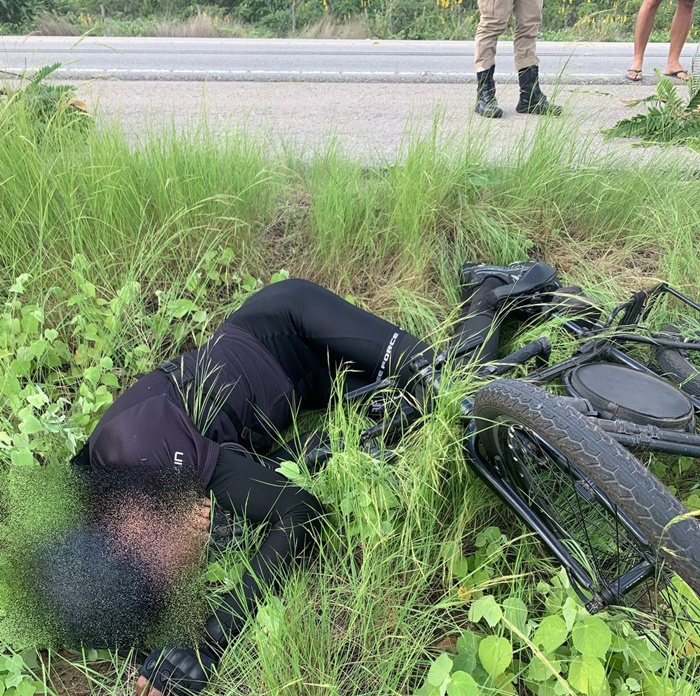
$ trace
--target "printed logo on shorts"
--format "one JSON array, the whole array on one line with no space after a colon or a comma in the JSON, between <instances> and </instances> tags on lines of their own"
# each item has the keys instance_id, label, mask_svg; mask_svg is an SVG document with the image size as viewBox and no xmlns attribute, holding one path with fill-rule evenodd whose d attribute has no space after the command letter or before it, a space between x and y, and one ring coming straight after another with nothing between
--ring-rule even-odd
<instances>
[{"instance_id":1,"label":"printed logo on shorts","mask_svg":"<svg viewBox=\"0 0 700 696\"><path fill-rule=\"evenodd\" d=\"M393 350L395 344L399 337L399 332L394 332L389 342L382 360L379 370L377 374L377 379L382 379L391 357Z\"/></svg>"}]
</instances>

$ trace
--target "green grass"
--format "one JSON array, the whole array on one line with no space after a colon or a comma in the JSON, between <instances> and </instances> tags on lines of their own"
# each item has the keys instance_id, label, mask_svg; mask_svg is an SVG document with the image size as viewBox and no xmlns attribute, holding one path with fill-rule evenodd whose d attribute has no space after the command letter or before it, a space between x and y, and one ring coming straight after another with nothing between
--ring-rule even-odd
<instances>
[{"instance_id":1,"label":"green grass","mask_svg":"<svg viewBox=\"0 0 700 696\"><path fill-rule=\"evenodd\" d=\"M565 280L578 283L606 306L629 291L665 278L689 293L697 293L700 180L675 157L632 167L597 155L572 123L542 121L532 141L520 143L494 165L468 134L442 141L435 132L407 143L404 156L388 167L366 168L335 144L311 157L295 152L272 153L248 133L212 134L203 128L186 134L154 133L132 146L117 129L77 134L58 118L39 136L20 109L0 110L0 287L3 321L0 331L0 467L5 482L14 467L61 466L110 401L140 372L202 340L245 296L281 270L319 282L438 344L448 334L457 300L456 271L467 258L505 264L530 255L558 266ZM329 521L317 554L285 579L278 602L269 597L259 618L227 654L212 694L413 694L440 652L458 653L455 640L466 629L503 635L507 629L469 620L472 601L483 594L524 599L534 620L561 612L569 594L552 562L467 468L460 452L455 410L447 397L402 455L388 463L371 461L355 447L358 416L341 411L328 417L330 430L346 444L319 475L302 478L329 510ZM134 673L128 663L100 654L80 658L51 653L52 669L34 668L42 683L51 674L50 692L122 694ZM637 646L622 670L619 653L608 655L608 673L647 676L671 673L695 680L693 663L669 655L658 665ZM513 669L524 694L529 662L543 654L530 639L519 644ZM28 520L16 514L3 520L3 545L13 527L23 529ZM477 536L495 524L506 539L497 543ZM3 505L15 504L22 492L5 493ZM674 309L665 306L657 319L660 325ZM229 573L235 575L235 559L222 560ZM513 693L504 685L490 693Z\"/></svg>"},{"instance_id":2,"label":"green grass","mask_svg":"<svg viewBox=\"0 0 700 696\"><path fill-rule=\"evenodd\" d=\"M229 2L205 6L180 2L139 4L115 0L109 7L76 0L69 0L51 11L41 11L41 3L35 3L21 19L15 16L14 24L0 23L0 34L32 33L50 36L131 36L223 38L291 37L295 38L473 40L479 19L477 3L466 0L445 0L438 3L427 3L422 0L406 0L398 7L382 0L367 3L361 0L347 0L341 5L328 5L319 0L300 0L295 6L295 26L291 7L268 2L253 2L233 7ZM576 1L545 4L539 39L558 41L632 41L639 5L631 0L601 0L597 2ZM676 7L671 3L660 5L651 40L665 42L669 41L669 27ZM512 40L515 26L511 23L502 38ZM697 39L698 28L693 26L687 39L691 42ZM9 23L11 17L6 13L0 18Z\"/></svg>"}]
</instances>

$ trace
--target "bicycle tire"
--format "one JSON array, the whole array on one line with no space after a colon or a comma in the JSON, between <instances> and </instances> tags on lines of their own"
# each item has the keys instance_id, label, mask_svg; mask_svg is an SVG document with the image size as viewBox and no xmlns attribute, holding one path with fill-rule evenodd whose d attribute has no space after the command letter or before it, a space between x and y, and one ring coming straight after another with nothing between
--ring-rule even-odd
<instances>
[{"instance_id":1,"label":"bicycle tire","mask_svg":"<svg viewBox=\"0 0 700 696\"><path fill-rule=\"evenodd\" d=\"M658 346L654 350L656 363L660 369L661 373L685 392L696 397L700 397L700 372L689 360L684 350ZM683 334L677 325L669 324L662 328L662 334L672 340L683 340Z\"/></svg>"},{"instance_id":2,"label":"bicycle tire","mask_svg":"<svg viewBox=\"0 0 700 696\"><path fill-rule=\"evenodd\" d=\"M565 514L555 507L562 504L556 486L570 486L573 492L571 504L573 514L588 503L579 501L578 477L582 474L607 498L616 514L607 511L620 555L613 559L618 575L623 563L634 563L630 540L619 537L620 510L644 536L655 557L663 559L660 568L670 568L700 596L700 567L694 559L700 558L700 524L692 517L677 518L687 512L679 500L631 454L579 412L539 387L514 380L498 380L482 388L475 397L474 414L477 419L479 445L492 460L498 461L505 475L539 511L541 517L562 515L563 521L545 520L562 541L581 543L576 537L581 520L569 523ZM608 547L612 541L603 535L602 523L598 520L590 533L583 521L583 543L589 546L584 550L597 589L610 589L605 558L595 558L596 553L604 553L593 545ZM538 471L530 470L534 465L520 461L529 457L518 453L513 443L513 437L522 438L525 442L558 453ZM649 609L649 593L644 600L640 591L611 603L617 606ZM693 607L691 616L684 614L680 619L700 628L700 613ZM676 622L677 603L666 598L666 604L674 604L673 611ZM597 512L602 517L600 500L594 500ZM539 491L552 483L552 490ZM543 459L533 459L540 467ZM642 544L638 553L644 554L645 548ZM665 569L666 579L671 573ZM658 577L651 580L658 585Z\"/></svg>"}]
</instances>

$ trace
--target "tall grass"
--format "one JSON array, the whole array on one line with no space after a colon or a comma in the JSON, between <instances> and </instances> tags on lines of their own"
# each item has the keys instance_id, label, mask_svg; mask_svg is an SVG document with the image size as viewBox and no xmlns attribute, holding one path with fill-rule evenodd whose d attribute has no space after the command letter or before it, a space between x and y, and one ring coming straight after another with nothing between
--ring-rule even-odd
<instances>
[{"instance_id":1,"label":"tall grass","mask_svg":"<svg viewBox=\"0 0 700 696\"><path fill-rule=\"evenodd\" d=\"M675 157L635 166L596 156L587 139L571 123L542 120L530 142L522 141L494 165L468 133L442 140L435 131L410 141L395 165L365 168L335 145L311 157L274 153L246 133L212 134L204 128L185 134L163 131L132 146L118 129L76 135L56 122L40 139L20 111L5 109L0 115L0 280L3 298L17 277L30 273L21 302L46 308L46 328L57 328L72 347L77 313L90 317L78 301L54 301L56 286L89 297L92 284L97 300L107 304L126 287L137 287L120 308L121 323L112 325L109 352L125 386L136 370L127 357L146 344L140 363L158 360L203 337L249 291L281 269L318 281L437 343L447 334L458 296L456 273L465 259L505 264L531 255L561 267L563 279L578 282L604 303L662 277L694 293L700 268L696 247L700 225L700 180ZM467 603L458 597L450 558L473 552L475 534L495 523L514 541L493 559L478 591L517 595L534 603L536 581L555 571L539 548L473 476L461 457L455 409L446 402L399 456L388 463L370 460L355 447L359 417L339 410L327 418L339 450L324 471L303 479L330 512L316 555L285 579L279 604L269 597L264 612L226 655L213 694L409 694L421 684L429 665L440 650L448 650L467 621ZM83 693L123 693L134 671L123 661L84 664L76 656L67 658L72 670L87 674ZM209 317L204 327L187 311L173 310L164 324L153 323L157 307L189 299ZM12 428L15 416L0 395L3 427ZM49 689L60 692L61 670L53 667ZM3 448L2 467L12 466ZM68 445L52 456L66 458Z\"/></svg>"}]
</instances>

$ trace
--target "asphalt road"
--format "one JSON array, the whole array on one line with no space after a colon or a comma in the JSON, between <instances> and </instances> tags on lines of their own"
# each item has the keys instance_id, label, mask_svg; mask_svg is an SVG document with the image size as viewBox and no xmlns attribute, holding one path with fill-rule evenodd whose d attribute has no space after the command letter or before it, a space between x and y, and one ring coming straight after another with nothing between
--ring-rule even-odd
<instances>
[{"instance_id":1,"label":"asphalt road","mask_svg":"<svg viewBox=\"0 0 700 696\"><path fill-rule=\"evenodd\" d=\"M101 37L0 37L0 69L17 75L57 61L64 64L56 76L66 79L94 79L206 81L298 82L461 83L474 81L474 42L468 41L297 40L265 39L125 38ZM632 54L632 45L625 43L583 43L539 42L537 51L541 59L540 69L543 82L561 81L570 84L609 84L622 82ZM515 82L512 42L499 42L496 77L500 82ZM668 50L668 44L652 44L648 48L646 66L652 77L654 68L663 68ZM697 44L687 44L683 59L689 64L698 48Z\"/></svg>"}]
</instances>

